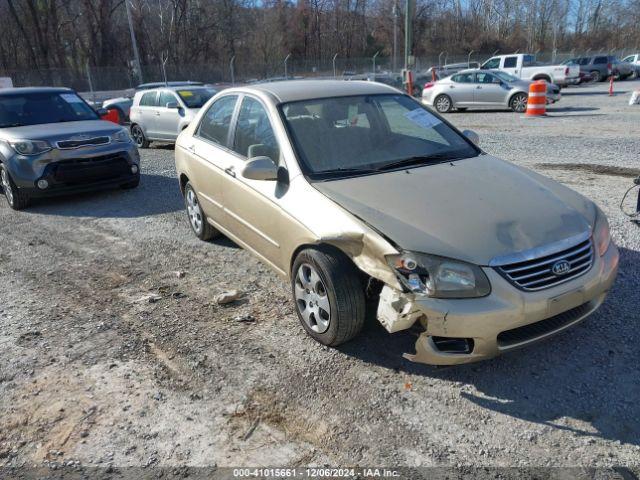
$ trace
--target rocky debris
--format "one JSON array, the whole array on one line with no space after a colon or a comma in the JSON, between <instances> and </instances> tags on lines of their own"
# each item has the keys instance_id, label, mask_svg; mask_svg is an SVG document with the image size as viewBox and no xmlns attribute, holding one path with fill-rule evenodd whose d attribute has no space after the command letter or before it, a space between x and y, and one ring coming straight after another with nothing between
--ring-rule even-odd
<instances>
[{"instance_id":1,"label":"rocky debris","mask_svg":"<svg viewBox=\"0 0 640 480\"><path fill-rule=\"evenodd\" d=\"M222 305L226 305L234 302L241 298L242 295L240 291L233 289L235 290L230 290L217 295L215 299L217 304Z\"/></svg>"},{"instance_id":2,"label":"rocky debris","mask_svg":"<svg viewBox=\"0 0 640 480\"><path fill-rule=\"evenodd\" d=\"M244 323L255 323L256 319L253 315L249 314L245 314L243 315L239 315L235 317L234 316L234 321Z\"/></svg>"}]
</instances>

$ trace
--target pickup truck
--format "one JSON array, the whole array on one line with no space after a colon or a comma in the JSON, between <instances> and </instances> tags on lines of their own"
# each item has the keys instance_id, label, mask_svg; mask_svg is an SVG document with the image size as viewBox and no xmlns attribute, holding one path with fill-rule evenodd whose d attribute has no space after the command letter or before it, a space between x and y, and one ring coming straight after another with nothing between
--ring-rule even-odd
<instances>
[{"instance_id":1,"label":"pickup truck","mask_svg":"<svg viewBox=\"0 0 640 480\"><path fill-rule=\"evenodd\" d=\"M580 70L578 66L572 65L546 65L536 62L535 56L530 54L513 54L507 55L494 56L481 65L480 69L499 69L524 80L544 80L562 87L572 84L577 84L580 80Z\"/></svg>"}]
</instances>

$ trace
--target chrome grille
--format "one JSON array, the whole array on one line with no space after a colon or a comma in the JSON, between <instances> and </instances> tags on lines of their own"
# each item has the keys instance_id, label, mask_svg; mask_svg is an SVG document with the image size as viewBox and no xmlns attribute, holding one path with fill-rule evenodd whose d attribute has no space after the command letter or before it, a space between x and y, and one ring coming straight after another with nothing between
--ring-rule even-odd
<instances>
[{"instance_id":1,"label":"chrome grille","mask_svg":"<svg viewBox=\"0 0 640 480\"><path fill-rule=\"evenodd\" d=\"M594 249L590 238L574 246L551 255L517 263L497 267L498 272L518 288L528 291L537 291L555 286L575 278L587 272L593 265ZM568 262L569 267L566 272L560 274L554 273L553 266L564 261Z\"/></svg>"},{"instance_id":2,"label":"chrome grille","mask_svg":"<svg viewBox=\"0 0 640 480\"><path fill-rule=\"evenodd\" d=\"M110 143L110 136L100 136L96 137L83 139L59 141L57 143L57 147L60 149L73 149L82 147L87 146L93 146L102 145Z\"/></svg>"}]
</instances>

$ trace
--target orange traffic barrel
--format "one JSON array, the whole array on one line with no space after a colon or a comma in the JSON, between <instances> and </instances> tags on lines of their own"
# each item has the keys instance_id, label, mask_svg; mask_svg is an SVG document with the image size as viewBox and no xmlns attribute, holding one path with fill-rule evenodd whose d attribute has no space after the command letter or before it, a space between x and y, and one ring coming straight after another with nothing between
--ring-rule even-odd
<instances>
[{"instance_id":1,"label":"orange traffic barrel","mask_svg":"<svg viewBox=\"0 0 640 480\"><path fill-rule=\"evenodd\" d=\"M112 122L118 124L122 124L122 123L118 109L112 108L111 109L107 109L107 113L102 116L101 119L104 120Z\"/></svg>"},{"instance_id":2,"label":"orange traffic barrel","mask_svg":"<svg viewBox=\"0 0 640 480\"><path fill-rule=\"evenodd\" d=\"M537 117L546 115L546 96L547 86L545 80L538 80L530 84L529 89L528 99L526 113L526 117Z\"/></svg>"}]
</instances>

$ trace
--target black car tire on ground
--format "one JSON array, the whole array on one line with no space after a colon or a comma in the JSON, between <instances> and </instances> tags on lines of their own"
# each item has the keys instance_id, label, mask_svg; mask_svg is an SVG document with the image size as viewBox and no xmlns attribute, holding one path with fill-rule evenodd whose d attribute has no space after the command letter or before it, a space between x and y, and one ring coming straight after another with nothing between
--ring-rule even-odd
<instances>
[{"instance_id":1,"label":"black car tire on ground","mask_svg":"<svg viewBox=\"0 0 640 480\"><path fill-rule=\"evenodd\" d=\"M433 104L436 109L439 113L447 113L451 111L453 107L453 103L451 99L448 95L444 94L439 94L434 100Z\"/></svg>"},{"instance_id":2,"label":"black car tire on ground","mask_svg":"<svg viewBox=\"0 0 640 480\"><path fill-rule=\"evenodd\" d=\"M138 148L149 148L150 142L146 137L141 127L134 123L131 127L131 135L135 143Z\"/></svg>"},{"instance_id":3,"label":"black car tire on ground","mask_svg":"<svg viewBox=\"0 0 640 480\"><path fill-rule=\"evenodd\" d=\"M513 95L509 101L509 107L515 112L520 113L524 113L526 110L528 95L524 93L517 93ZM522 101L524 98L524 102Z\"/></svg>"},{"instance_id":4,"label":"black car tire on ground","mask_svg":"<svg viewBox=\"0 0 640 480\"><path fill-rule=\"evenodd\" d=\"M348 257L337 249L326 247L304 249L300 252L294 262L292 270L291 285L296 311L303 327L310 336L322 344L330 346L337 346L353 338L362 330L365 320L366 303L363 284L358 270ZM328 299L330 312L328 328L320 333L315 331L306 323L301 312L302 305L296 294L296 289L301 287L301 283L297 285L303 268L309 267L313 268L321 280L320 292L313 292Z\"/></svg>"},{"instance_id":5,"label":"black car tire on ground","mask_svg":"<svg viewBox=\"0 0 640 480\"><path fill-rule=\"evenodd\" d=\"M2 189L8 204L13 210L21 210L27 207L30 203L30 197L18 188L15 184L4 164L0 163L0 188Z\"/></svg>"}]
</instances>

